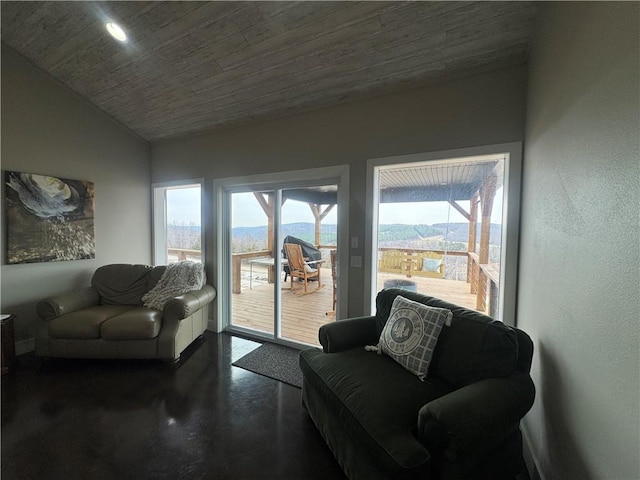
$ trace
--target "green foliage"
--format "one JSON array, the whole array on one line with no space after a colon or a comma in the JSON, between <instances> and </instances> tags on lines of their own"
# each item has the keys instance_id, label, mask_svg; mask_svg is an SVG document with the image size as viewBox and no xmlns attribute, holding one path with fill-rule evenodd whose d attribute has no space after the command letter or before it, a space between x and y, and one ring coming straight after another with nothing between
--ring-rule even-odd
<instances>
[{"instance_id":1,"label":"green foliage","mask_svg":"<svg viewBox=\"0 0 640 480\"><path fill-rule=\"evenodd\" d=\"M445 234L443 230L427 225L387 224L389 225L380 225L378 231L378 241L383 243L398 241L411 241L426 237L431 237Z\"/></svg>"}]
</instances>

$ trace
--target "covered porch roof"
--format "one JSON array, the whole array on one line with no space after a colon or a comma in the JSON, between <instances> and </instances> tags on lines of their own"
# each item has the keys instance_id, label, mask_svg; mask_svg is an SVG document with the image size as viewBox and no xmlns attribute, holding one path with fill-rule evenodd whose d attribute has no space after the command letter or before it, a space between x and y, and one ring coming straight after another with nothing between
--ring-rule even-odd
<instances>
[{"instance_id":1,"label":"covered porch roof","mask_svg":"<svg viewBox=\"0 0 640 480\"><path fill-rule=\"evenodd\" d=\"M503 178L500 163L504 156L484 156L482 157L461 158L450 161L395 165L380 168L379 175L380 203L455 201L469 200L482 189L489 179L493 177L495 191L503 185ZM325 185L283 190L283 199L289 199L317 205L337 205L337 187L333 185Z\"/></svg>"}]
</instances>

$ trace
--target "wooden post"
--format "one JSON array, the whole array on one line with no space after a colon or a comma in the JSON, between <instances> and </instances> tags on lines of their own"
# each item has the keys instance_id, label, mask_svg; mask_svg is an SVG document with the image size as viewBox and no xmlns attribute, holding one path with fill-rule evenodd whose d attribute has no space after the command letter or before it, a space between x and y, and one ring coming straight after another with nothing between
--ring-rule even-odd
<instances>
[{"instance_id":1,"label":"wooden post","mask_svg":"<svg viewBox=\"0 0 640 480\"><path fill-rule=\"evenodd\" d=\"M480 264L487 264L489 257L489 247L491 220L493 201L495 195L497 179L496 179L495 175L490 175L481 189L481 206L482 214L480 238L480 243L479 260Z\"/></svg>"},{"instance_id":2,"label":"wooden post","mask_svg":"<svg viewBox=\"0 0 640 480\"><path fill-rule=\"evenodd\" d=\"M480 311L485 311L485 302L486 292L487 278L483 271L479 267L478 272L477 294L476 301L476 309Z\"/></svg>"},{"instance_id":3,"label":"wooden post","mask_svg":"<svg viewBox=\"0 0 640 480\"><path fill-rule=\"evenodd\" d=\"M275 257L274 244L273 238L274 236L273 205L273 200L274 196L272 193L268 193L264 194L259 192L254 192L254 195L258 202L261 206L264 212L267 217L268 222L267 237L267 250L271 252L271 255ZM266 195L266 200L264 196L264 195Z\"/></svg>"},{"instance_id":4,"label":"wooden post","mask_svg":"<svg viewBox=\"0 0 640 480\"><path fill-rule=\"evenodd\" d=\"M470 201L469 229L468 236L468 252L476 252L476 229L478 209L479 197L478 193L473 195ZM474 293L476 289L472 282L478 277L474 276L473 263L468 255L467 272L467 283L472 283L471 292Z\"/></svg>"},{"instance_id":5,"label":"wooden post","mask_svg":"<svg viewBox=\"0 0 640 480\"><path fill-rule=\"evenodd\" d=\"M309 203L310 209L314 217L315 225L314 234L315 232L314 239L314 245L318 246L320 244L321 234L321 224L320 205Z\"/></svg>"},{"instance_id":6,"label":"wooden post","mask_svg":"<svg viewBox=\"0 0 640 480\"><path fill-rule=\"evenodd\" d=\"M321 243L321 222L334 207L336 205L328 205L323 212L320 211L321 205L317 204L308 203L315 220L315 246L319 247Z\"/></svg>"},{"instance_id":7,"label":"wooden post","mask_svg":"<svg viewBox=\"0 0 640 480\"><path fill-rule=\"evenodd\" d=\"M484 185L481 187L480 196L482 214L480 238L479 265L487 265L489 261L489 243L490 237L491 217L493 202L496 190L497 179L495 175L490 175L485 181ZM477 300L477 308L483 311L486 306L487 277L480 268L478 277Z\"/></svg>"},{"instance_id":8,"label":"wooden post","mask_svg":"<svg viewBox=\"0 0 640 480\"><path fill-rule=\"evenodd\" d=\"M470 205L470 216L469 220L470 224L469 226L468 251L471 252L476 252L476 230L478 210L478 204L480 200L478 192L471 198Z\"/></svg>"},{"instance_id":9,"label":"wooden post","mask_svg":"<svg viewBox=\"0 0 640 480\"><path fill-rule=\"evenodd\" d=\"M232 293L237 294L241 294L241 264L242 258L238 255L232 255Z\"/></svg>"}]
</instances>

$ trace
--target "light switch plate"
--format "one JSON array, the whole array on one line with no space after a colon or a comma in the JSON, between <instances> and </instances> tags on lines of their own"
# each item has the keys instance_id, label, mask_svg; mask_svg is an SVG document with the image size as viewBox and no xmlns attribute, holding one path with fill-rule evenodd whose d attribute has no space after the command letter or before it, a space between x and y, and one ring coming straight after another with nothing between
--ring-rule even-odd
<instances>
[{"instance_id":1,"label":"light switch plate","mask_svg":"<svg viewBox=\"0 0 640 480\"><path fill-rule=\"evenodd\" d=\"M350 261L350 265L351 267L360 268L362 267L362 257L360 256L351 256Z\"/></svg>"}]
</instances>

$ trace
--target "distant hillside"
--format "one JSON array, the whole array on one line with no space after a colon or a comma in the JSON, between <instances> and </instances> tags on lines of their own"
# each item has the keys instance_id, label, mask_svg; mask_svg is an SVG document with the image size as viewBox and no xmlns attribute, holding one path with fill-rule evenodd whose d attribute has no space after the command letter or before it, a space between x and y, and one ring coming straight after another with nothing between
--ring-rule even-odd
<instances>
[{"instance_id":1,"label":"distant hillside","mask_svg":"<svg viewBox=\"0 0 640 480\"><path fill-rule=\"evenodd\" d=\"M469 225L465 223L452 223L448 225L441 223L432 225L421 224L417 225L394 224L380 225L378 236L379 245L383 247L414 248L433 248L442 249L447 248L451 250L462 250L466 249ZM232 229L233 247L234 252L260 250L266 248L267 227L262 225L257 227L236 227ZM172 247L179 248L199 248L200 238L200 226L168 225L168 237ZM283 236L291 235L311 243L315 242L315 227L313 223L300 222L282 225L282 232ZM321 238L321 244L335 244L337 240L337 229L335 224L322 225ZM492 224L490 234L490 245L499 245L501 237L501 224ZM478 237L480 228L478 224Z\"/></svg>"},{"instance_id":2,"label":"distant hillside","mask_svg":"<svg viewBox=\"0 0 640 480\"><path fill-rule=\"evenodd\" d=\"M432 227L440 229L443 236L447 232L447 239L452 242L468 242L469 227L469 223L451 223L448 227L448 234L447 231L447 224L442 223L440 224L434 224ZM490 244L495 245L499 245L501 240L501 224L491 224L490 233ZM479 238L480 230L480 224L478 224L476 236Z\"/></svg>"},{"instance_id":3,"label":"distant hillside","mask_svg":"<svg viewBox=\"0 0 640 480\"><path fill-rule=\"evenodd\" d=\"M236 227L232 229L232 247L234 252L241 252L266 249L267 226L259 226L257 227ZM282 225L282 237L293 236L310 243L315 243L315 224L301 222ZM337 230L335 224L327 224L321 226L321 244L328 245L335 245L337 241Z\"/></svg>"}]
</instances>

